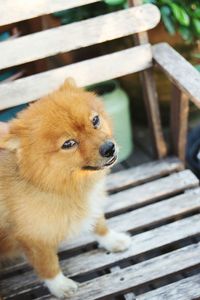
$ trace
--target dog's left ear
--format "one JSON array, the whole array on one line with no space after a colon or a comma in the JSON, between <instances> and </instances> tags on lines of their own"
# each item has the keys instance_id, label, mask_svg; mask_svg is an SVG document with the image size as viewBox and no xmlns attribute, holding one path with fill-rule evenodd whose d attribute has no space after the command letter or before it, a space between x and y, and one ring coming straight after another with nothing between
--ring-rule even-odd
<instances>
[{"instance_id":1,"label":"dog's left ear","mask_svg":"<svg viewBox=\"0 0 200 300\"><path fill-rule=\"evenodd\" d=\"M60 90L64 90L66 88L73 87L77 87L77 85L75 81L72 77L70 77L66 79L62 85L61 84Z\"/></svg>"},{"instance_id":2,"label":"dog's left ear","mask_svg":"<svg viewBox=\"0 0 200 300\"><path fill-rule=\"evenodd\" d=\"M20 139L16 132L11 129L11 124L9 123L0 122L0 148L3 149L7 149L11 151L13 151L19 148L20 143Z\"/></svg>"}]
</instances>

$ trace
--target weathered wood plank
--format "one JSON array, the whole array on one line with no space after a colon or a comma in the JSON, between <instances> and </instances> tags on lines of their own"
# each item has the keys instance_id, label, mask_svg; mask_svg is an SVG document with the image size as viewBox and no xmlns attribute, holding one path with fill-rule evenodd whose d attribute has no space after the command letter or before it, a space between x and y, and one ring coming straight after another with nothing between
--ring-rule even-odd
<instances>
[{"instance_id":1,"label":"weathered wood plank","mask_svg":"<svg viewBox=\"0 0 200 300\"><path fill-rule=\"evenodd\" d=\"M142 295L137 296L137 300L145 300L149 299L154 300L168 300L166 299L173 300L190 300L199 299L200 297L200 274L199 274L181 280L177 282L164 286L153 291L151 291Z\"/></svg>"},{"instance_id":2,"label":"weathered wood plank","mask_svg":"<svg viewBox=\"0 0 200 300\"><path fill-rule=\"evenodd\" d=\"M171 47L165 43L161 43L153 46L153 56L155 61L158 65L166 74L173 83L178 86L178 88L182 90L199 108L200 106L200 91L199 87L200 83L200 73L188 62L179 54Z\"/></svg>"},{"instance_id":3,"label":"weathered wood plank","mask_svg":"<svg viewBox=\"0 0 200 300\"><path fill-rule=\"evenodd\" d=\"M142 88L145 103L148 120L150 131L153 141L154 156L159 159L165 157L167 153L167 146L164 139L161 123L161 121L158 103L159 103L155 82L153 75L153 71L151 68L140 73L140 79L143 89ZM149 42L147 33L144 31L134 35L134 40L136 45L140 45L145 44ZM133 6L137 7L143 4L143 0L128 0L129 6Z\"/></svg>"},{"instance_id":4,"label":"weathered wood plank","mask_svg":"<svg viewBox=\"0 0 200 300\"><path fill-rule=\"evenodd\" d=\"M134 236L132 238L132 245L127 251L119 253L109 253L104 250L95 250L61 261L62 270L71 276L80 275L99 269L101 269L105 267L137 255L172 243L179 240L196 235L200 232L200 215L195 215L195 216L178 221ZM3 294L8 294L18 290L20 290L27 286L28 289L31 284L38 285L39 281L33 273L29 271L20 276L20 282L18 276L14 276L1 281L0 288ZM115 219L111 227L118 230L119 224L124 222L124 220L120 221ZM163 210L164 212L166 207L161 205L156 212L158 217ZM130 228L131 222L135 220L127 215L126 220L129 220L127 228ZM169 204L168 210L175 211L174 206L176 202ZM190 209L190 202L187 194L187 209ZM200 205L199 194L195 201ZM143 219L146 215L148 219L148 214L143 214ZM138 221L141 215L139 214Z\"/></svg>"},{"instance_id":5,"label":"weathered wood plank","mask_svg":"<svg viewBox=\"0 0 200 300\"><path fill-rule=\"evenodd\" d=\"M170 176L159 179L153 182L146 183L142 185L123 191L109 197L107 203L105 210L106 213L110 213L126 209L130 207L134 208L135 207L149 203L158 199L162 197L167 197L173 195L186 189L198 186L199 182L198 180L192 172L188 170L184 170L184 171L170 175Z\"/></svg>"},{"instance_id":6,"label":"weathered wood plank","mask_svg":"<svg viewBox=\"0 0 200 300\"><path fill-rule=\"evenodd\" d=\"M43 15L50 14L54 12L72 8L80 6L97 2L101 1L99 0L59 0L53 1L55 0L38 0L30 1L29 5L27 10L27 1L25 0L15 0L15 5L13 5L13 0L3 0L5 1L0 1L0 26L21 21L24 20L36 17Z\"/></svg>"},{"instance_id":7,"label":"weathered wood plank","mask_svg":"<svg viewBox=\"0 0 200 300\"><path fill-rule=\"evenodd\" d=\"M171 129L171 139L172 153L176 155L179 159L185 162L186 143L187 139L188 125L189 102L189 99L187 95L182 92L179 88L173 85L171 104L171 116L170 120L171 126L170 131Z\"/></svg>"},{"instance_id":8,"label":"weathered wood plank","mask_svg":"<svg viewBox=\"0 0 200 300\"><path fill-rule=\"evenodd\" d=\"M135 265L118 271L112 274L105 275L87 282L80 284L79 289L75 295L71 297L71 300L78 300L83 299L92 300L97 299L108 296L128 291L139 285L141 285L174 273L196 265L200 263L200 257L199 253L200 249L200 243L186 247L180 249ZM45 299L51 300L55 300L55 297L51 296L46 296L38 299L38 300Z\"/></svg>"},{"instance_id":9,"label":"weathered wood plank","mask_svg":"<svg viewBox=\"0 0 200 300\"><path fill-rule=\"evenodd\" d=\"M104 55L97 58L90 59L85 61L66 66L53 70L45 72L14 81L14 82L0 85L0 109L4 109L13 106L33 101L53 91L60 86L67 77L71 77L74 78L79 86L85 86L118 77L128 74L140 71L149 67L152 65L152 59L151 46L147 44L145 45L139 46L110 54ZM129 63L133 60L133 64Z\"/></svg>"},{"instance_id":10,"label":"weathered wood plank","mask_svg":"<svg viewBox=\"0 0 200 300\"><path fill-rule=\"evenodd\" d=\"M133 231L141 229L145 227L154 225L162 221L163 222L182 215L186 213L190 213L196 210L200 207L200 188L196 188L198 189L191 190L186 194L180 195L161 202L156 203L133 211L107 220L109 227L116 230L121 231ZM91 235L84 235L70 242L64 242L60 248L60 251L72 250L86 246L90 244L95 243L95 238ZM25 261L12 266L6 267L0 271L0 275L7 274L16 270L23 269L26 265Z\"/></svg>"},{"instance_id":11,"label":"weathered wood plank","mask_svg":"<svg viewBox=\"0 0 200 300\"><path fill-rule=\"evenodd\" d=\"M150 29L156 26L160 19L160 14L158 8L150 3L142 6L119 11L94 18L55 28L25 36L11 41L6 41L0 44L0 57L4 57L4 59L0 61L0 69L25 63L46 57L88 46L106 41L111 40L132 34L138 32Z\"/></svg>"},{"instance_id":12,"label":"weathered wood plank","mask_svg":"<svg viewBox=\"0 0 200 300\"><path fill-rule=\"evenodd\" d=\"M132 245L127 251L119 253L109 253L104 250L95 250L70 258L65 261L61 261L61 265L63 270L68 273L72 276L79 275L95 270L99 270L106 265L110 265L121 261L129 258L163 246L197 234L200 232L199 226L200 224L200 215L198 215L193 217L179 221L173 223L132 237ZM163 240L163 236L165 237Z\"/></svg>"},{"instance_id":13,"label":"weathered wood plank","mask_svg":"<svg viewBox=\"0 0 200 300\"><path fill-rule=\"evenodd\" d=\"M158 178L183 169L183 165L181 161L174 157L169 158L157 161L146 163L137 167L135 167L115 173L111 174L107 177L106 187L108 192L114 192L119 191L123 189L126 189L132 186L138 185L145 182L146 181L154 180Z\"/></svg>"}]
</instances>

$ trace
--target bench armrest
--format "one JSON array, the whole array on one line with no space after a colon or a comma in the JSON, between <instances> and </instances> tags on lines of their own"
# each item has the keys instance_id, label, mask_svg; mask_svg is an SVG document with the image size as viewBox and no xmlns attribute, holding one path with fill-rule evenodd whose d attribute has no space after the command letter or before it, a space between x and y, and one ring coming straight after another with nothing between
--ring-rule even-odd
<instances>
[{"instance_id":1,"label":"bench armrest","mask_svg":"<svg viewBox=\"0 0 200 300\"><path fill-rule=\"evenodd\" d=\"M153 46L153 56L154 60L159 67L163 70L172 82L190 98L192 102L196 103L196 106L200 108L200 73L188 62L178 53L169 45L166 43L160 43Z\"/></svg>"}]
</instances>

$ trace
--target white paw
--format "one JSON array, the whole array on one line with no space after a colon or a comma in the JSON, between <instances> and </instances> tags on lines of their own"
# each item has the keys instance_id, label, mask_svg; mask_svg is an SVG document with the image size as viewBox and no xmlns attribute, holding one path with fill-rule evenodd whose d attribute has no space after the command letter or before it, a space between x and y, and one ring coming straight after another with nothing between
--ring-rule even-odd
<instances>
[{"instance_id":1,"label":"white paw","mask_svg":"<svg viewBox=\"0 0 200 300\"><path fill-rule=\"evenodd\" d=\"M131 239L129 235L124 233L119 233L112 230L110 230L106 235L102 236L97 236L97 240L100 246L104 248L109 251L114 252L124 251L129 248L129 247L131 243Z\"/></svg>"},{"instance_id":2,"label":"white paw","mask_svg":"<svg viewBox=\"0 0 200 300\"><path fill-rule=\"evenodd\" d=\"M45 283L51 293L58 298L63 298L71 296L76 292L78 287L77 283L70 279L66 277L61 273L60 273L52 279L48 279L44 280Z\"/></svg>"}]
</instances>

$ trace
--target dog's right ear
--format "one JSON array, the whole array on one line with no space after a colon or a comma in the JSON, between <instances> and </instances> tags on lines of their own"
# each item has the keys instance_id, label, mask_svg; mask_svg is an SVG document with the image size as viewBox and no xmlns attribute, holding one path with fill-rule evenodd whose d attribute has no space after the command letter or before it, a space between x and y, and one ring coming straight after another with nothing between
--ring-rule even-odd
<instances>
[{"instance_id":1,"label":"dog's right ear","mask_svg":"<svg viewBox=\"0 0 200 300\"><path fill-rule=\"evenodd\" d=\"M17 149L18 147L19 149L20 141L20 140L16 133L11 131L11 128L10 123L2 122L0 122L0 148L3 149L7 149L12 151Z\"/></svg>"},{"instance_id":2,"label":"dog's right ear","mask_svg":"<svg viewBox=\"0 0 200 300\"><path fill-rule=\"evenodd\" d=\"M77 85L75 81L72 77L68 77L60 87L60 88L58 89L63 90L66 88L73 87L77 87Z\"/></svg>"}]
</instances>

